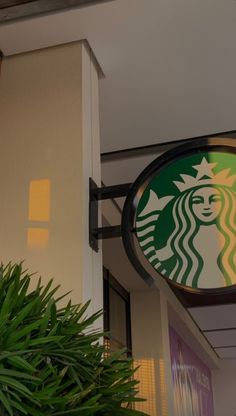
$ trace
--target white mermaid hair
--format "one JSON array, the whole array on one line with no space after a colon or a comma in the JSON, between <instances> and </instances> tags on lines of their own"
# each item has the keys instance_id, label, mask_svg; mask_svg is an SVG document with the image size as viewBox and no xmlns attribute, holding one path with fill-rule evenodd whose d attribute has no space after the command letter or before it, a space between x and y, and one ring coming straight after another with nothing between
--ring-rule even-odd
<instances>
[{"instance_id":1,"label":"white mermaid hair","mask_svg":"<svg viewBox=\"0 0 236 416\"><path fill-rule=\"evenodd\" d=\"M204 262L194 246L193 240L199 229L199 221L194 215L191 204L191 198L195 190L185 192L177 198L174 204L173 209L174 230L168 239L167 243L176 259L176 263L168 278L176 282L194 287L198 287L198 279L203 268ZM236 237L236 196L234 192L228 189L221 187L217 187L222 197L223 202L221 211L216 223L219 230L224 235L224 246L218 257L217 262L220 269L224 273L226 287L235 282L236 264Z\"/></svg>"}]
</instances>

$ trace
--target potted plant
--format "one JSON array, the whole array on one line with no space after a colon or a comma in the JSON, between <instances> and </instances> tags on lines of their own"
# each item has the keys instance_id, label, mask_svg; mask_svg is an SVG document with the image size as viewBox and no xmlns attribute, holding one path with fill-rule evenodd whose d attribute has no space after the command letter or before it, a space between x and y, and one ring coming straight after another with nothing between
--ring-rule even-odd
<instances>
[{"instance_id":1,"label":"potted plant","mask_svg":"<svg viewBox=\"0 0 236 416\"><path fill-rule=\"evenodd\" d=\"M60 300L64 297L56 297L58 287L53 288L52 279L44 288L39 278L36 289L30 290L30 284L31 276L22 270L22 264L11 266L1 267L0 274L0 416L43 416L47 415L54 416L114 416L125 415L135 416L144 414L130 408L130 404L138 400L135 396L137 383L133 378L132 360L122 358L123 351L115 353L104 354L105 350L100 341L103 334L90 328L100 314L100 312L86 318L86 310L88 305L72 305L70 301L64 306L60 306Z\"/></svg>"}]
</instances>

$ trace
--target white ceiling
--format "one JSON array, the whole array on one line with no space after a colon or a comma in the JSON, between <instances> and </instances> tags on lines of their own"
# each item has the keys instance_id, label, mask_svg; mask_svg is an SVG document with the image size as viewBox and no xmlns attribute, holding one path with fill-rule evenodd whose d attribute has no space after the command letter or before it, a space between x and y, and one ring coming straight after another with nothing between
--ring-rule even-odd
<instances>
[{"instance_id":1,"label":"white ceiling","mask_svg":"<svg viewBox=\"0 0 236 416\"><path fill-rule=\"evenodd\" d=\"M102 148L103 152L155 143L161 141L190 137L220 131L232 130L236 128L235 117L236 88L235 83L236 57L235 52L236 24L236 0L230 0L145 0L115 0L107 3L16 23L0 27L0 47L6 55L85 38L89 41L105 73L105 79L100 81L100 97Z\"/></svg>"},{"instance_id":2,"label":"white ceiling","mask_svg":"<svg viewBox=\"0 0 236 416\"><path fill-rule=\"evenodd\" d=\"M209 341L214 348L222 348L225 346L232 348L233 345L235 349L236 347L236 329L230 330L225 330L221 329L221 331L215 331L204 333L206 334Z\"/></svg>"},{"instance_id":3,"label":"white ceiling","mask_svg":"<svg viewBox=\"0 0 236 416\"><path fill-rule=\"evenodd\" d=\"M158 157L158 154L154 153L156 154L145 155L131 158L127 156L126 157L115 160L106 161L102 163L102 176L103 180L106 185L113 185L117 184L134 182L134 181L146 166L151 163L154 159Z\"/></svg>"},{"instance_id":4,"label":"white ceiling","mask_svg":"<svg viewBox=\"0 0 236 416\"><path fill-rule=\"evenodd\" d=\"M218 355L222 358L236 358L236 304L231 304L227 305L223 305L204 307L190 308L189 311L195 321Z\"/></svg>"},{"instance_id":5,"label":"white ceiling","mask_svg":"<svg viewBox=\"0 0 236 416\"><path fill-rule=\"evenodd\" d=\"M228 305L216 306L204 307L200 307L189 309L193 317L202 330L209 330L223 328L236 328L236 304L232 304Z\"/></svg>"},{"instance_id":6,"label":"white ceiling","mask_svg":"<svg viewBox=\"0 0 236 416\"><path fill-rule=\"evenodd\" d=\"M217 352L220 358L236 359L234 358L236 358L236 347L231 347L229 348L219 348L218 347Z\"/></svg>"}]
</instances>

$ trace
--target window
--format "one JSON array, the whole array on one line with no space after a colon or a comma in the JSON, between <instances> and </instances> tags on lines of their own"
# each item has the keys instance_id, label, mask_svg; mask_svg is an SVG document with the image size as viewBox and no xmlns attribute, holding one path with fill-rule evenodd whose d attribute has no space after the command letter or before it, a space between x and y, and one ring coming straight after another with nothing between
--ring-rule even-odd
<instances>
[{"instance_id":1,"label":"window","mask_svg":"<svg viewBox=\"0 0 236 416\"><path fill-rule=\"evenodd\" d=\"M103 272L104 280L104 327L105 331L110 333L109 341L106 338L106 342L109 342L110 347L112 351L119 349L126 348L128 356L132 356L131 333L130 304L130 298L129 294L119 283L111 274L108 270L104 268L104 274Z\"/></svg>"}]
</instances>

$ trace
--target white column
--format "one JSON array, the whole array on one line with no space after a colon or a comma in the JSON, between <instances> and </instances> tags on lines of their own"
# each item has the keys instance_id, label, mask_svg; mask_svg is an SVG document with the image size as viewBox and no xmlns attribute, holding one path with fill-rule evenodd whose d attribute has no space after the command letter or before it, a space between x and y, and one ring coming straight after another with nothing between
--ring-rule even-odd
<instances>
[{"instance_id":1,"label":"white column","mask_svg":"<svg viewBox=\"0 0 236 416\"><path fill-rule=\"evenodd\" d=\"M30 272L38 272L46 283L50 277L55 277L55 284L61 284L61 292L72 290L71 299L77 303L92 298L91 311L102 308L102 278L101 251L96 255L90 248L88 242L88 184L90 175L100 185L100 161L98 107L98 76L97 69L88 45L82 42L78 42L9 57L3 60L0 81L0 117L1 133L0 137L1 149L0 178L0 260L5 263L23 261Z\"/></svg>"},{"instance_id":2,"label":"white column","mask_svg":"<svg viewBox=\"0 0 236 416\"><path fill-rule=\"evenodd\" d=\"M133 292L131 294L131 308L133 356L136 364L141 366L137 373L137 377L140 381L140 396L146 398L147 401L138 405L139 409L144 411L151 416L173 416L171 405L169 401L169 386L167 382L167 368L169 364L168 352L165 351L165 347L163 335L166 339L166 329L163 330L163 316L160 292L154 289L152 290Z\"/></svg>"}]
</instances>

